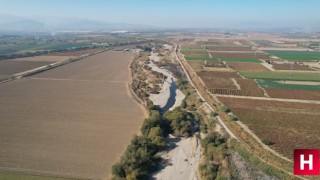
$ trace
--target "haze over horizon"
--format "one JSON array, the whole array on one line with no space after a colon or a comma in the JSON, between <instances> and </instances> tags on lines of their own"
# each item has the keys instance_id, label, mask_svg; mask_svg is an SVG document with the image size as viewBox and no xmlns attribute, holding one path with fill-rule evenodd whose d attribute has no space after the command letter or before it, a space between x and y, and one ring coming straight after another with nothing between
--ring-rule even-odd
<instances>
[{"instance_id":1,"label":"haze over horizon","mask_svg":"<svg viewBox=\"0 0 320 180\"><path fill-rule=\"evenodd\" d=\"M94 1L84 0L71 1L61 0L48 0L44 1L38 0L0 0L1 5L0 10L0 14L6 14L31 18L48 18L53 17L76 18L107 23L121 23L142 25L160 28L319 28L320 21L318 7L320 7L320 1L314 0L305 1L299 0L284 0L280 1L274 0L265 0L261 1L251 0L242 1L234 0L218 1L214 0L190 1L177 0L173 1L166 0L156 1L141 0L137 1L123 0L114 1L108 0L98 0Z\"/></svg>"}]
</instances>

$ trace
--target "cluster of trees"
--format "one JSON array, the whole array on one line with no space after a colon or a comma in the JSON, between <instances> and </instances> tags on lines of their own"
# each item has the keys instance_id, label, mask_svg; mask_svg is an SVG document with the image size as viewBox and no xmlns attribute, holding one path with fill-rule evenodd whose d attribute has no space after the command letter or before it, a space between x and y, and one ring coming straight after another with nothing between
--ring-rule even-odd
<instances>
[{"instance_id":1,"label":"cluster of trees","mask_svg":"<svg viewBox=\"0 0 320 180\"><path fill-rule=\"evenodd\" d=\"M115 164L112 168L112 172L114 176L114 179L147 179L150 172L156 170L160 158L156 156L157 150L157 146L152 143L150 139L144 136L135 136L128 147L118 163Z\"/></svg>"},{"instance_id":2,"label":"cluster of trees","mask_svg":"<svg viewBox=\"0 0 320 180\"><path fill-rule=\"evenodd\" d=\"M175 108L173 111L169 111L164 114L164 116L163 120L165 124L164 124L166 128L169 132L173 132L174 135L178 136L182 136L186 137L190 136L193 126L193 123L192 116L191 116L185 111L179 108Z\"/></svg>"},{"instance_id":3,"label":"cluster of trees","mask_svg":"<svg viewBox=\"0 0 320 180\"><path fill-rule=\"evenodd\" d=\"M225 158L227 150L226 142L226 138L222 137L219 133L213 132L214 133L209 133L205 138L201 140L201 144L204 150L205 162L201 163L199 166L199 173L202 179L216 179L218 176L221 166L220 162Z\"/></svg>"},{"instance_id":4,"label":"cluster of trees","mask_svg":"<svg viewBox=\"0 0 320 180\"><path fill-rule=\"evenodd\" d=\"M150 110L150 114L149 118L145 119L141 129L142 136L135 136L118 163L115 164L112 168L112 172L114 176L113 179L148 179L149 174L156 169L161 159L157 154L160 150L166 146L166 142L164 136L164 131L162 123L162 119L160 113L156 110ZM153 104L149 103L150 109L153 109Z\"/></svg>"}]
</instances>

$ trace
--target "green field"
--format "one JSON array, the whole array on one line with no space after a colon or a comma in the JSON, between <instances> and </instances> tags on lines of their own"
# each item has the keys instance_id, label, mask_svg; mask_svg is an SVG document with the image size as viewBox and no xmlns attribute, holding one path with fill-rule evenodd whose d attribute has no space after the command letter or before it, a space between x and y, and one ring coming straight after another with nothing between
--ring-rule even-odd
<instances>
[{"instance_id":1,"label":"green field","mask_svg":"<svg viewBox=\"0 0 320 180\"><path fill-rule=\"evenodd\" d=\"M278 57L282 59L291 60L302 60L306 61L311 60L320 60L320 52L316 52L302 51L283 51L271 50L267 50L269 51L264 51L266 52L273 55Z\"/></svg>"},{"instance_id":2,"label":"green field","mask_svg":"<svg viewBox=\"0 0 320 180\"><path fill-rule=\"evenodd\" d=\"M59 50L75 48L90 47L94 46L91 44L44 44L42 45L38 45L28 49L26 50L31 50L35 51L38 50Z\"/></svg>"},{"instance_id":3,"label":"green field","mask_svg":"<svg viewBox=\"0 0 320 180\"><path fill-rule=\"evenodd\" d=\"M184 54L207 54L209 53L203 50L194 49L192 50L182 50L181 53Z\"/></svg>"},{"instance_id":4,"label":"green field","mask_svg":"<svg viewBox=\"0 0 320 180\"><path fill-rule=\"evenodd\" d=\"M253 40L253 42L256 42L254 43L264 46L271 47L274 45L270 42L265 40Z\"/></svg>"},{"instance_id":5,"label":"green field","mask_svg":"<svg viewBox=\"0 0 320 180\"><path fill-rule=\"evenodd\" d=\"M216 58L212 58L204 56L192 57L190 57L186 56L185 59L188 60L198 60L213 61L220 61Z\"/></svg>"},{"instance_id":6,"label":"green field","mask_svg":"<svg viewBox=\"0 0 320 180\"><path fill-rule=\"evenodd\" d=\"M257 79L257 81L259 84L261 86L265 88L279 88L283 89L300 90L307 90L316 91L320 91L320 86L312 85L304 85L288 84L284 84L273 80L269 80Z\"/></svg>"},{"instance_id":7,"label":"green field","mask_svg":"<svg viewBox=\"0 0 320 180\"><path fill-rule=\"evenodd\" d=\"M260 63L263 61L256 59L249 59L235 58L218 58L222 61L231 62L247 62L256 63Z\"/></svg>"},{"instance_id":8,"label":"green field","mask_svg":"<svg viewBox=\"0 0 320 180\"><path fill-rule=\"evenodd\" d=\"M288 80L305 81L320 81L320 74L316 73L297 73L293 72L290 76L290 73L286 72L241 72L240 74L243 76L247 78L256 79L261 79L280 80Z\"/></svg>"}]
</instances>

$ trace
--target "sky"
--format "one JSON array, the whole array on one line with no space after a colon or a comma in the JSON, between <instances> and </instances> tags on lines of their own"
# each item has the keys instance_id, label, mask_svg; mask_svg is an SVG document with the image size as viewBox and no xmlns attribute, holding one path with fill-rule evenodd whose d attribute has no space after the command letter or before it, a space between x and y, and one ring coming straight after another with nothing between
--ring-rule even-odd
<instances>
[{"instance_id":1,"label":"sky","mask_svg":"<svg viewBox=\"0 0 320 180\"><path fill-rule=\"evenodd\" d=\"M320 24L320 0L218 0L122 0L0 0L0 14L7 14L31 17L47 16L50 17L74 17L84 19L115 23L123 23L147 25L161 27L195 27L204 28L232 26L250 26L283 27L291 26L304 27L312 26Z\"/></svg>"}]
</instances>

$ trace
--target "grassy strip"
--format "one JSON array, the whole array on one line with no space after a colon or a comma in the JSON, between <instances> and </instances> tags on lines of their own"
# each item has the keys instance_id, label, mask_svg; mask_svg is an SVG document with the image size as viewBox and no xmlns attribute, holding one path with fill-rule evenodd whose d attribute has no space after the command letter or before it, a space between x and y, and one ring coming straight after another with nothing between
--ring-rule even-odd
<instances>
[{"instance_id":1,"label":"grassy strip","mask_svg":"<svg viewBox=\"0 0 320 180\"><path fill-rule=\"evenodd\" d=\"M289 84L285 84L277 82L273 80L267 80L259 79L256 81L260 84L259 85L265 88L279 88L283 89L300 90L307 90L316 91L320 91L320 86L312 85L307 85Z\"/></svg>"},{"instance_id":2,"label":"grassy strip","mask_svg":"<svg viewBox=\"0 0 320 180\"><path fill-rule=\"evenodd\" d=\"M207 54L209 53L203 50L193 49L189 49L191 50L182 50L181 53L184 54Z\"/></svg>"},{"instance_id":3,"label":"grassy strip","mask_svg":"<svg viewBox=\"0 0 320 180\"><path fill-rule=\"evenodd\" d=\"M246 62L257 63L261 63L262 61L258 59L249 59L235 58L221 58L220 57L221 61L232 62Z\"/></svg>"},{"instance_id":4,"label":"grassy strip","mask_svg":"<svg viewBox=\"0 0 320 180\"><path fill-rule=\"evenodd\" d=\"M320 60L320 53L318 52L299 51L284 51L271 50L267 51L264 52L266 52L273 55L283 59L290 60L302 60L306 61L311 60Z\"/></svg>"},{"instance_id":5,"label":"grassy strip","mask_svg":"<svg viewBox=\"0 0 320 180\"><path fill-rule=\"evenodd\" d=\"M296 73L294 72L290 74L289 72L241 72L240 74L245 77L247 78L256 79L260 79L279 80L288 80L305 81L320 81L320 75L316 73Z\"/></svg>"},{"instance_id":6,"label":"grassy strip","mask_svg":"<svg viewBox=\"0 0 320 180\"><path fill-rule=\"evenodd\" d=\"M216 58L212 58L204 56L192 57L190 57L186 56L185 59L188 60L198 60L213 61L220 61Z\"/></svg>"}]
</instances>

